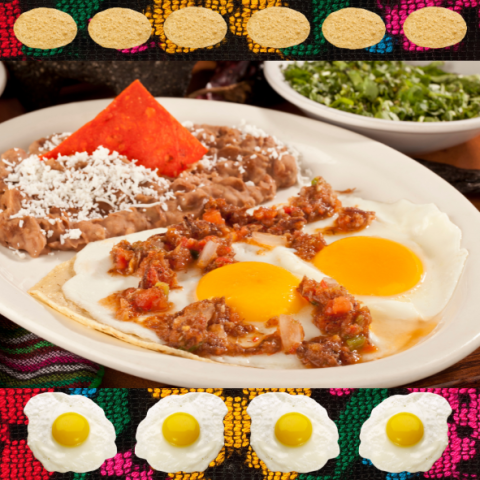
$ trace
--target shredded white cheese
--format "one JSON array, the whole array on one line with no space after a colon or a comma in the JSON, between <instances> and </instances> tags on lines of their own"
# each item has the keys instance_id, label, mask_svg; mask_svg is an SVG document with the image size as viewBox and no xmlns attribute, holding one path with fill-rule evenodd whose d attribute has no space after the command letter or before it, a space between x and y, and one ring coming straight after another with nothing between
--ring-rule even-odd
<instances>
[{"instance_id":1,"label":"shredded white cheese","mask_svg":"<svg viewBox=\"0 0 480 480\"><path fill-rule=\"evenodd\" d=\"M241 131L244 137L247 135L251 135L257 138L262 137L267 137L268 135L267 133L258 127L254 125L248 124L245 119L242 119L239 126L237 127L233 127Z\"/></svg>"},{"instance_id":2,"label":"shredded white cheese","mask_svg":"<svg viewBox=\"0 0 480 480\"><path fill-rule=\"evenodd\" d=\"M267 133L254 125L248 124L245 120L241 120L240 125L232 127L240 131L242 140L250 135L256 138L265 138L270 136L275 141L276 147L270 147L263 151L258 145L253 148L256 152L260 152L272 159L277 159L288 153L292 153L289 148L275 137ZM207 152L198 163L204 170L209 172L213 170L218 163L228 161L227 159L221 157L217 158L216 154L210 156ZM181 124L186 128L207 148L210 146L201 141L207 138L204 128L195 128L195 124L190 121L186 121ZM244 162L244 156L238 155L234 161L237 162ZM239 166L239 173L245 173L246 171L243 166ZM257 158L257 154L253 154L249 157L253 159ZM212 135L212 143L215 139Z\"/></svg>"},{"instance_id":3,"label":"shredded white cheese","mask_svg":"<svg viewBox=\"0 0 480 480\"><path fill-rule=\"evenodd\" d=\"M54 207L69 213L71 221L82 221L103 217L99 203L108 204L111 208L109 213L125 210L134 207L149 207L157 204L166 209L165 201L175 195L168 189L170 182L159 176L156 172L136 164L135 161L126 161L116 152L112 152L100 146L92 155L83 152L68 156L59 156L55 162L55 168L51 168L46 161L41 160L37 155L32 155L21 162L4 180L8 189L19 189L23 197L20 211L9 218L19 218L29 216L40 218L46 218ZM137 200L138 196L146 196L153 199L155 203L144 205ZM157 184L162 190L158 191L147 184ZM56 219L49 219L50 224L55 225Z\"/></svg>"},{"instance_id":4,"label":"shredded white cheese","mask_svg":"<svg viewBox=\"0 0 480 480\"><path fill-rule=\"evenodd\" d=\"M65 234L61 235L60 236L60 243L63 245L65 243L65 239L69 238L73 240L80 239L83 232L79 229L69 229L71 230L67 230Z\"/></svg>"},{"instance_id":5,"label":"shredded white cheese","mask_svg":"<svg viewBox=\"0 0 480 480\"><path fill-rule=\"evenodd\" d=\"M70 132L66 132L64 133L51 135L44 143L43 145L39 147L39 151L42 153L50 151L54 149L55 148L67 138L72 134Z\"/></svg>"},{"instance_id":6,"label":"shredded white cheese","mask_svg":"<svg viewBox=\"0 0 480 480\"><path fill-rule=\"evenodd\" d=\"M202 166L205 170L210 171L218 164L216 163L227 161L227 159L225 158L219 157L218 158L216 154L212 155L205 154L202 158L202 159L198 161L198 164Z\"/></svg>"},{"instance_id":7,"label":"shredded white cheese","mask_svg":"<svg viewBox=\"0 0 480 480\"><path fill-rule=\"evenodd\" d=\"M21 259L22 259L26 258L26 254L18 250L13 248L14 247L9 247L13 254L17 256Z\"/></svg>"}]
</instances>

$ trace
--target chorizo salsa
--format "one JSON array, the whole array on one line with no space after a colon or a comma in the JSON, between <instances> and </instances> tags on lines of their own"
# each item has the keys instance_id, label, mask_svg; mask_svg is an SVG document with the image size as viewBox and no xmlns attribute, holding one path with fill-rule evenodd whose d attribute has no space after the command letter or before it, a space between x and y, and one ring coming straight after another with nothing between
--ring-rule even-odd
<instances>
[{"instance_id":1,"label":"chorizo salsa","mask_svg":"<svg viewBox=\"0 0 480 480\"><path fill-rule=\"evenodd\" d=\"M298 293L313 305L312 322L319 330L319 336L305 341L301 323L286 314L269 319L264 326L275 329L272 334L260 332L257 327L244 321L238 313L226 304L225 297L194 302L180 311L173 313L169 298L169 290L181 288L177 282L177 272L199 267L205 273L236 262L233 242L248 242L258 234L277 236L302 259L309 261L326 245L323 234L357 231L367 227L375 217L374 213L343 207L332 187L320 176L283 206L259 207L249 214L247 207L240 207L229 204L223 199L211 199L206 203L201 218L186 216L182 222L169 227L166 232L152 236L145 241L130 243L124 240L114 246L110 253L112 262L111 275L139 276L138 287L116 292L101 302L113 309L116 319L136 322L142 316L142 325L152 330L166 346L191 352L203 357L220 356L241 356L282 353L297 356L305 368L319 368L353 364L360 361L362 352L372 348L368 330L372 319L368 308L358 301L333 279L326 278L320 282L304 277L297 289ZM310 222L335 216L331 232L305 233L302 228ZM254 341L242 342L242 338Z\"/></svg>"}]
</instances>

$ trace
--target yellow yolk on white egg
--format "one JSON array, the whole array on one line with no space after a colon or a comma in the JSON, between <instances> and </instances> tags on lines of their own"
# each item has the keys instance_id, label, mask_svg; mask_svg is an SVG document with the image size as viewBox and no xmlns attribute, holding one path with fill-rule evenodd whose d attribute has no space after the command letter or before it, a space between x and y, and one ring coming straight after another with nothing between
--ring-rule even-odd
<instances>
[{"instance_id":1,"label":"yellow yolk on white egg","mask_svg":"<svg viewBox=\"0 0 480 480\"><path fill-rule=\"evenodd\" d=\"M250 437L250 445L259 458L271 472L288 472L307 473L319 470L326 464L329 459L337 457L340 452L338 441L339 437L337 426L328 416L328 412L314 399L304 395L292 395L282 392L269 392L258 395L250 401L246 413L251 418Z\"/></svg>"},{"instance_id":2,"label":"yellow yolk on white egg","mask_svg":"<svg viewBox=\"0 0 480 480\"><path fill-rule=\"evenodd\" d=\"M198 422L195 417L190 414L182 412L172 414L163 421L162 432L164 437L167 442L176 447L186 447L196 442L200 434L200 427Z\"/></svg>"},{"instance_id":3,"label":"yellow yolk on white egg","mask_svg":"<svg viewBox=\"0 0 480 480\"><path fill-rule=\"evenodd\" d=\"M293 412L282 415L277 421L275 427L275 435L279 442L288 447L298 447L304 445L310 438L312 434L312 424L309 418L302 414L297 412Z\"/></svg>"},{"instance_id":4,"label":"yellow yolk on white egg","mask_svg":"<svg viewBox=\"0 0 480 480\"><path fill-rule=\"evenodd\" d=\"M388 422L386 428L387 436L391 442L400 447L411 447L420 442L424 434L424 427L422 421L414 414L405 412L401 412L391 417Z\"/></svg>"},{"instance_id":5,"label":"yellow yolk on white egg","mask_svg":"<svg viewBox=\"0 0 480 480\"><path fill-rule=\"evenodd\" d=\"M198 472L191 476L181 476L185 478L204 478L199 473L207 469L209 465L218 455L225 443L223 419L228 412L226 404L221 398L209 393L201 392L191 392L186 394L176 395L169 395L153 405L149 410L146 416L137 427L135 452L136 456L146 460L152 469L164 472L180 472L189 473Z\"/></svg>"},{"instance_id":6,"label":"yellow yolk on white egg","mask_svg":"<svg viewBox=\"0 0 480 480\"><path fill-rule=\"evenodd\" d=\"M238 262L212 271L203 276L198 284L196 293L199 300L210 299L214 297L225 297L226 303L246 320L252 322L264 322L273 317L284 314L294 314L299 312L306 303L296 291L300 281L296 276L283 268L262 262Z\"/></svg>"},{"instance_id":7,"label":"yellow yolk on white egg","mask_svg":"<svg viewBox=\"0 0 480 480\"><path fill-rule=\"evenodd\" d=\"M89 435L90 431L89 423L85 417L75 412L67 412L56 418L52 426L52 435L56 442L65 447L76 447L85 442Z\"/></svg>"},{"instance_id":8,"label":"yellow yolk on white egg","mask_svg":"<svg viewBox=\"0 0 480 480\"><path fill-rule=\"evenodd\" d=\"M396 295L408 291L414 287L421 281L423 274L423 264L416 254L402 244L384 238L361 236L352 236L335 241L320 251L313 260L314 265L324 274L333 278L353 295L364 295L387 296Z\"/></svg>"}]
</instances>

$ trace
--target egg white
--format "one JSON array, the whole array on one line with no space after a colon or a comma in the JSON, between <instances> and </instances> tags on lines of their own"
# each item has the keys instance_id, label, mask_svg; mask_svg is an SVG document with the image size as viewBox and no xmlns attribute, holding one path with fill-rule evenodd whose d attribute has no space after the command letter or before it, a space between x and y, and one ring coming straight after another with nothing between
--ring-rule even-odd
<instances>
[{"instance_id":1,"label":"egg white","mask_svg":"<svg viewBox=\"0 0 480 480\"><path fill-rule=\"evenodd\" d=\"M69 472L84 473L99 469L105 460L115 456L117 452L115 441L116 437L114 426L106 417L104 411L90 399L83 396L69 395L58 392L38 394L29 400L24 408L25 415L29 418L27 442L35 457L44 467L47 471L64 473ZM55 441L52 434L52 426L55 420L61 415L69 412L75 412L85 417L89 424L90 430L89 435L84 443L76 447L65 447Z\"/></svg>"},{"instance_id":2,"label":"egg white","mask_svg":"<svg viewBox=\"0 0 480 480\"><path fill-rule=\"evenodd\" d=\"M132 334L144 339L163 344L154 332L134 322L126 322L115 319L111 309L99 303L103 299L116 292L129 288L138 287L139 278L135 276L126 277L118 275L112 275L108 273L111 268L111 261L110 252L114 245L125 239L131 242L144 241L156 234L163 233L167 230L163 228L145 231L128 235L90 243L81 251L77 253L74 268L76 275L66 282L62 288L65 296L92 315L97 321L110 326L125 333Z\"/></svg>"},{"instance_id":3,"label":"egg white","mask_svg":"<svg viewBox=\"0 0 480 480\"><path fill-rule=\"evenodd\" d=\"M408 291L401 294L388 297L355 296L370 308L378 302L384 303L390 300L412 303L418 313L417 318L428 320L439 314L445 307L453 294L468 254L466 249L461 248L461 230L450 221L447 214L443 213L433 204L414 204L406 200L390 204L367 200L349 195L340 195L341 203L347 207L356 207L376 213L376 218L369 227L358 232L338 235L326 235L325 239L328 245L339 239L354 236L369 236L385 238L399 243L413 251L422 261L424 268L424 276L420 284ZM331 224L334 218L330 221L313 222L307 225L305 231L311 232Z\"/></svg>"},{"instance_id":4,"label":"egg white","mask_svg":"<svg viewBox=\"0 0 480 480\"><path fill-rule=\"evenodd\" d=\"M392 473L408 472L412 473L428 471L441 456L448 444L448 425L447 420L452 411L451 407L445 398L429 392L418 392L407 395L397 395L389 397L372 410L371 416L361 427L359 453L362 457L370 460L377 469ZM411 447L398 447L390 441L386 433L386 425L391 417L402 412L412 413L421 419L424 427L424 435L418 444Z\"/></svg>"},{"instance_id":5,"label":"egg white","mask_svg":"<svg viewBox=\"0 0 480 480\"><path fill-rule=\"evenodd\" d=\"M301 395L291 395L281 392L272 392L259 395L252 400L246 410L251 419L251 433L250 444L257 455L272 472L290 472L307 473L321 469L329 459L337 457L340 452L338 442L339 434L335 423L329 418L326 410L312 398ZM309 418L312 424L312 436L305 444L298 447L288 447L279 442L275 435L275 424L285 413L298 412Z\"/></svg>"},{"instance_id":6,"label":"egg white","mask_svg":"<svg viewBox=\"0 0 480 480\"><path fill-rule=\"evenodd\" d=\"M222 399L212 394L200 392L194 392L183 395L172 395L164 398L150 408L145 419L137 427L135 453L138 457L146 460L153 469L169 473L183 472L188 473L204 471L218 455L224 445L224 427L223 420L228 410ZM166 418L177 412L184 412L194 416L200 426L200 435L196 442L186 447L175 447L166 441L162 433L162 426Z\"/></svg>"},{"instance_id":7,"label":"egg white","mask_svg":"<svg viewBox=\"0 0 480 480\"><path fill-rule=\"evenodd\" d=\"M395 241L412 250L423 262L425 274L420 284L403 294L386 297L362 295L356 297L370 309L372 316L371 335L377 350L364 356L366 361L385 357L401 351L416 342L415 336L420 332L432 331L439 320L439 315L451 298L463 268L468 252L461 248L461 231L434 204L418 205L404 200L391 204L366 200L348 195L341 195L340 199L345 206L357 206L365 210L375 211L377 217L367 229L346 235L325 235L327 244L348 236L376 236ZM155 333L141 325L142 318L136 323L116 320L110 309L99 304L100 300L119 290L138 286L138 277L111 276L107 271L111 268L110 249L123 238L131 242L144 240L166 229L157 229L92 243L77 254L74 267L76 275L62 286L65 296L90 313L96 320L119 330L160 344L164 343ZM237 243L233 245L238 262L259 261L282 267L300 279L306 276L320 282L326 276L312 264L299 258L291 248L277 247L269 250L252 244ZM278 353L273 355L237 356L219 356L212 359L222 362L261 368L286 369L304 368L297 356ZM179 311L197 300L196 289L202 273L197 269L191 269L187 272L178 272L178 283L183 288L170 291L169 300L174 304L172 312ZM312 322L312 306L308 305L294 316L303 326L306 341L322 333ZM334 222L334 218L308 224L305 229L308 233L330 225ZM269 330L257 325L265 333L273 332L275 328Z\"/></svg>"}]
</instances>

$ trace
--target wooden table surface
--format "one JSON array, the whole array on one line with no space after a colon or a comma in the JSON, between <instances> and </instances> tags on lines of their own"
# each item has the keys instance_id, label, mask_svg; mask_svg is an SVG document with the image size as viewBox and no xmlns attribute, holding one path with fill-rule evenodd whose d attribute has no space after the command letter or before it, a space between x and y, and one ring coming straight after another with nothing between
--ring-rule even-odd
<instances>
[{"instance_id":1,"label":"wooden table surface","mask_svg":"<svg viewBox=\"0 0 480 480\"><path fill-rule=\"evenodd\" d=\"M407 386L424 387L452 387L456 386L469 387L480 387L480 348L457 364L433 376ZM458 146L429 154L416 155L416 158L450 164L461 168L480 169L480 136L468 142ZM146 388L161 387L165 385L129 375L106 367L102 387L117 388ZM87 86L69 88L62 92L61 103L65 103L104 97L103 92L99 93L98 89ZM16 98L0 98L0 123L24 113L24 110ZM278 110L296 114L303 115L301 111L291 104L284 102L272 107ZM466 196L480 211L480 195L478 196Z\"/></svg>"}]
</instances>

